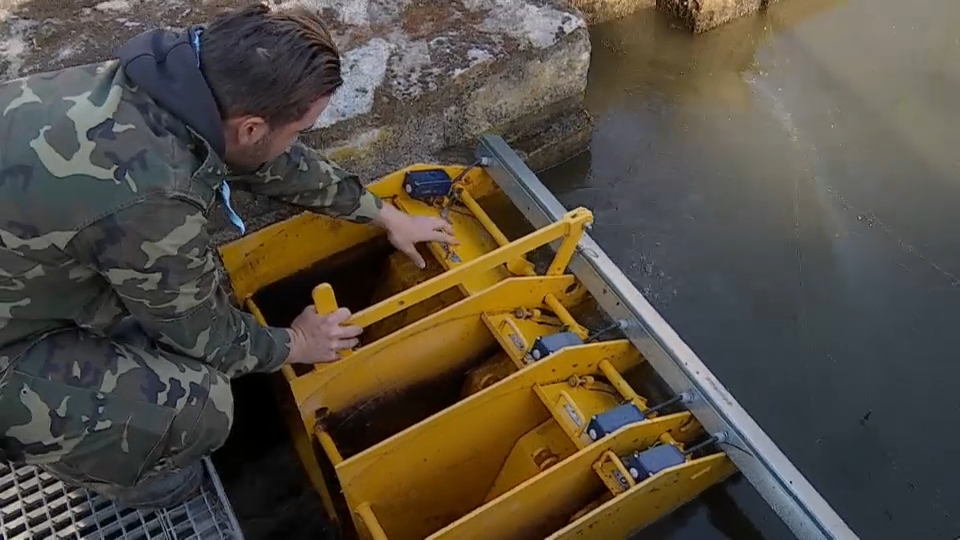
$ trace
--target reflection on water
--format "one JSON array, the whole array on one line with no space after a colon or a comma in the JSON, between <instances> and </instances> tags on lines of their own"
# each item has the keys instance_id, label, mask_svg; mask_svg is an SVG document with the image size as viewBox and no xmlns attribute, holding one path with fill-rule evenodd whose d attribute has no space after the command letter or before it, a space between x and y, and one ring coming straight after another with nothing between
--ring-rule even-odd
<instances>
[{"instance_id":1,"label":"reflection on water","mask_svg":"<svg viewBox=\"0 0 960 540\"><path fill-rule=\"evenodd\" d=\"M960 412L960 362L953 361L960 349L960 163L956 149L960 134L960 1L947 0L782 0L765 12L695 38L655 11L595 27L587 103L597 122L590 151L541 175L568 208L584 204L596 213L594 236L862 539L955 538L960 536L960 466L941 449L951 445ZM791 538L787 530L743 480L711 492L711 496L636 537L677 539Z\"/></svg>"}]
</instances>

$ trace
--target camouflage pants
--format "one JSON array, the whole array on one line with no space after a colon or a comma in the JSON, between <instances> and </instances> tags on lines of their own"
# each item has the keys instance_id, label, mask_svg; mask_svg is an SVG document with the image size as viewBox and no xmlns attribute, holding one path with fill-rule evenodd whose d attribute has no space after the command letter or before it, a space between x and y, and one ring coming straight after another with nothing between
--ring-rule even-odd
<instances>
[{"instance_id":1,"label":"camouflage pants","mask_svg":"<svg viewBox=\"0 0 960 540\"><path fill-rule=\"evenodd\" d=\"M40 464L64 480L103 491L137 484L158 472L174 470L189 466L225 443L232 424L233 404L229 378L197 360L173 354L155 345L135 323L106 339L75 328L50 335L21 351L0 349L0 368L4 368L0 388L0 432L7 457L13 461Z\"/></svg>"}]
</instances>

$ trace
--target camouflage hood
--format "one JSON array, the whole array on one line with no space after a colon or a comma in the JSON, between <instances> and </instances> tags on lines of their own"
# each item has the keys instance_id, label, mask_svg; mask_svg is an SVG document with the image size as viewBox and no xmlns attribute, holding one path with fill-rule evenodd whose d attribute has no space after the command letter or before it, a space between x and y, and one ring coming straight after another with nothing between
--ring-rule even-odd
<instances>
[{"instance_id":1,"label":"camouflage hood","mask_svg":"<svg viewBox=\"0 0 960 540\"><path fill-rule=\"evenodd\" d=\"M164 109L183 122L204 138L222 159L225 148L221 116L214 96L199 67L199 57L191 39L203 30L201 26L193 26L183 33L160 29L149 31L136 36L115 53L127 77Z\"/></svg>"}]
</instances>

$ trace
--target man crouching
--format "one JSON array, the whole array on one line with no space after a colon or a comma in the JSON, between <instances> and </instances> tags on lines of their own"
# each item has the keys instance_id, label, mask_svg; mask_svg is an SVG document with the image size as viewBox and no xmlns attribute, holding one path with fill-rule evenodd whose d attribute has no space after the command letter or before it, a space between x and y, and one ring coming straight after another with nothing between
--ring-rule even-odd
<instances>
[{"instance_id":1,"label":"man crouching","mask_svg":"<svg viewBox=\"0 0 960 540\"><path fill-rule=\"evenodd\" d=\"M39 465L68 483L85 486L121 503L142 508L175 505L194 494L202 477L200 459L222 445L230 432L233 409L230 379L250 372L275 372L284 364L336 361L338 351L356 346L360 328L340 325L350 316L345 309L325 317L307 309L287 328L264 327L230 304L220 287L214 251L206 228L210 211L218 198L241 232L245 226L229 205L231 187L353 222L374 222L385 228L392 244L422 264L414 244L427 241L456 243L445 221L407 215L368 192L358 178L297 141L298 135L313 126L342 82L339 52L317 15L302 8L280 12L258 4L180 33L154 30L132 39L112 61L23 78L0 85L2 118L0 166L0 430L3 454L9 461Z\"/></svg>"}]
</instances>

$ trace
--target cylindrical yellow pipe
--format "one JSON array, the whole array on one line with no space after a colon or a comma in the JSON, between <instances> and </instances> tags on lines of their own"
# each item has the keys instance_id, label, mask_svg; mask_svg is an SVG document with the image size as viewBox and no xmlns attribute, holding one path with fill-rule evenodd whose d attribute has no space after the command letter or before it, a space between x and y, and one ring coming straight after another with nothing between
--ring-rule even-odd
<instances>
[{"instance_id":1,"label":"cylindrical yellow pipe","mask_svg":"<svg viewBox=\"0 0 960 540\"><path fill-rule=\"evenodd\" d=\"M499 246L505 246L511 242L503 233L467 190L461 188L458 192L458 197L493 238ZM522 259L518 259L507 264L508 268L513 272L519 275L531 276L536 274L534 267L529 261Z\"/></svg>"},{"instance_id":2,"label":"cylindrical yellow pipe","mask_svg":"<svg viewBox=\"0 0 960 540\"><path fill-rule=\"evenodd\" d=\"M641 402L645 402L632 388L611 363L607 360L602 360L598 366L601 371L611 384L614 386L624 399L631 401L637 400Z\"/></svg>"},{"instance_id":3,"label":"cylindrical yellow pipe","mask_svg":"<svg viewBox=\"0 0 960 540\"><path fill-rule=\"evenodd\" d=\"M588 330L577 322L563 304L552 294L547 294L544 301L556 315L564 325L568 327L570 331L578 335L581 339L585 339L589 334Z\"/></svg>"},{"instance_id":4,"label":"cylindrical yellow pipe","mask_svg":"<svg viewBox=\"0 0 960 540\"><path fill-rule=\"evenodd\" d=\"M503 246L509 244L509 240L476 201L468 191L464 189L460 189L457 196L463 203L474 215L481 224L492 236L499 246Z\"/></svg>"},{"instance_id":5,"label":"cylindrical yellow pipe","mask_svg":"<svg viewBox=\"0 0 960 540\"><path fill-rule=\"evenodd\" d=\"M386 534L372 510L371 506L367 501L357 506L356 511L370 534L371 538L374 540L389 540Z\"/></svg>"},{"instance_id":6,"label":"cylindrical yellow pipe","mask_svg":"<svg viewBox=\"0 0 960 540\"><path fill-rule=\"evenodd\" d=\"M343 458L336 446L335 443L327 432L318 427L316 430L316 435L319 442L333 465L335 466L343 462Z\"/></svg>"}]
</instances>

